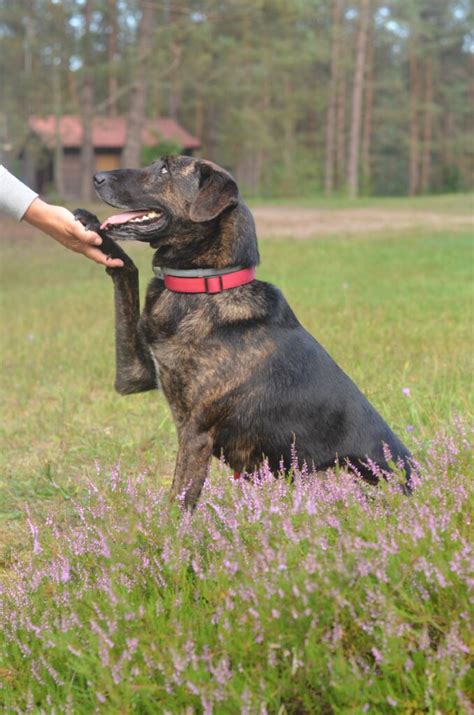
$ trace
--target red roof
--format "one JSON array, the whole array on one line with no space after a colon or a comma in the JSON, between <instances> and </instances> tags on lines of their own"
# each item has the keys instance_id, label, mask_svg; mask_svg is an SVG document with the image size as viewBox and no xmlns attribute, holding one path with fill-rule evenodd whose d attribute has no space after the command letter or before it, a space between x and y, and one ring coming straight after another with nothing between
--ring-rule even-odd
<instances>
[{"instance_id":1,"label":"red roof","mask_svg":"<svg viewBox=\"0 0 474 715\"><path fill-rule=\"evenodd\" d=\"M177 142L183 149L195 149L200 147L200 141L189 133L174 120L170 118L146 119L142 135L142 143L146 146L153 146L164 140ZM126 117L94 117L92 135L94 148L121 148L125 145L126 133ZM79 148L82 144L82 126L80 117L73 115L63 115L60 120L60 132L63 146L69 148ZM34 116L29 117L29 126L50 148L54 148L55 138L55 117L52 115L44 117Z\"/></svg>"}]
</instances>

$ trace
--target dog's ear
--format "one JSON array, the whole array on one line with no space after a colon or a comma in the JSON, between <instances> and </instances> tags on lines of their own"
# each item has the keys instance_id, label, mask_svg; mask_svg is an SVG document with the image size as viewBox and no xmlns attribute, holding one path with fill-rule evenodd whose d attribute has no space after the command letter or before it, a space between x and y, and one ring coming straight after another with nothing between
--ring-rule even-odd
<instances>
[{"instance_id":1,"label":"dog's ear","mask_svg":"<svg viewBox=\"0 0 474 715\"><path fill-rule=\"evenodd\" d=\"M202 163L200 167L200 178L199 191L190 208L190 217L193 222L206 222L215 218L227 208L234 206L238 203L238 188L236 182L229 173L217 166L210 163Z\"/></svg>"}]
</instances>

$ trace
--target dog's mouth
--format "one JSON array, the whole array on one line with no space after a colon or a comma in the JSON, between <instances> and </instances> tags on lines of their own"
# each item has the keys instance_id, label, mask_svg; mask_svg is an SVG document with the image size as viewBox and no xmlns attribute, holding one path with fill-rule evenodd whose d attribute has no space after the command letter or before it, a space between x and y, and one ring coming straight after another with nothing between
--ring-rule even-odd
<instances>
[{"instance_id":1,"label":"dog's mouth","mask_svg":"<svg viewBox=\"0 0 474 715\"><path fill-rule=\"evenodd\" d=\"M101 224L101 228L105 230L112 228L129 229L137 229L152 227L162 223L163 217L163 212L158 209L145 209L137 211L127 211L116 214L110 216Z\"/></svg>"}]
</instances>

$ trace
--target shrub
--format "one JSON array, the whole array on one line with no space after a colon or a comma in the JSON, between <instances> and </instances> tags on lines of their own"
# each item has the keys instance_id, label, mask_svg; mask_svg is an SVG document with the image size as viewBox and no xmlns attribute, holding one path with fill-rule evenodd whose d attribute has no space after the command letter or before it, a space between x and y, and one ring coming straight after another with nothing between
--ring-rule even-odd
<instances>
[{"instance_id":1,"label":"shrub","mask_svg":"<svg viewBox=\"0 0 474 715\"><path fill-rule=\"evenodd\" d=\"M181 154L182 152L182 147L178 144L172 141L166 140L159 141L153 146L143 146L141 152L141 161L142 165L146 166L163 156Z\"/></svg>"},{"instance_id":2,"label":"shrub","mask_svg":"<svg viewBox=\"0 0 474 715\"><path fill-rule=\"evenodd\" d=\"M232 479L224 465L208 482L193 516L167 505L166 491L142 476L100 469L65 524L51 514L40 523L28 512L27 521L32 537L31 559L17 565L1 591L0 701L8 712L88 713L96 712L197 713L468 712L468 592L472 588L469 505L473 485L468 473L469 447L467 431L458 423L454 437L444 434L432 442L415 474L414 496L404 497L396 477L371 488L343 471L318 475L295 469L294 481L275 478L264 468L249 481Z\"/></svg>"}]
</instances>

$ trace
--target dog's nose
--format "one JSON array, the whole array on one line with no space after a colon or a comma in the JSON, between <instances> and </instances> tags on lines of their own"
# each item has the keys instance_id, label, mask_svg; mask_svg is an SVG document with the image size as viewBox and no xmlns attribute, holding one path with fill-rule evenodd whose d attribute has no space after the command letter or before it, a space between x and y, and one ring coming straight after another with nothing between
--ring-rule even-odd
<instances>
[{"instance_id":1,"label":"dog's nose","mask_svg":"<svg viewBox=\"0 0 474 715\"><path fill-rule=\"evenodd\" d=\"M96 186L100 186L106 182L107 178L107 172L99 172L94 175L93 179L94 183Z\"/></svg>"}]
</instances>

